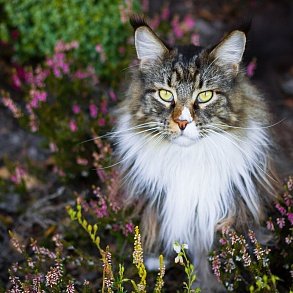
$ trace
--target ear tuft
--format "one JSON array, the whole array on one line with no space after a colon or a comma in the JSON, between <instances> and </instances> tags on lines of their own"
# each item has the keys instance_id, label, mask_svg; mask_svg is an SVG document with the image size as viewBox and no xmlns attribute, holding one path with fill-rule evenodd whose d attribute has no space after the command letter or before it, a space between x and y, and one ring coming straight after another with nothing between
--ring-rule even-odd
<instances>
[{"instance_id":1,"label":"ear tuft","mask_svg":"<svg viewBox=\"0 0 293 293\"><path fill-rule=\"evenodd\" d=\"M237 67L238 69L238 66L242 59L243 54L245 49L246 39L245 33L241 31L237 30L235 30L227 36L215 47L211 53L211 54L217 61L215 62L221 65L233 65Z\"/></svg>"},{"instance_id":2,"label":"ear tuft","mask_svg":"<svg viewBox=\"0 0 293 293\"><path fill-rule=\"evenodd\" d=\"M149 27L149 26L146 21L144 17L136 14L132 14L134 15L131 15L130 20L129 19L131 26L132 26L135 31L138 27L143 26Z\"/></svg>"},{"instance_id":3,"label":"ear tuft","mask_svg":"<svg viewBox=\"0 0 293 293\"><path fill-rule=\"evenodd\" d=\"M130 18L130 22L133 27L135 31L135 46L137 54L138 59L139 59L143 62L158 59L163 57L163 55L169 51L165 44L160 39L152 30L146 22L142 16L134 15Z\"/></svg>"}]
</instances>

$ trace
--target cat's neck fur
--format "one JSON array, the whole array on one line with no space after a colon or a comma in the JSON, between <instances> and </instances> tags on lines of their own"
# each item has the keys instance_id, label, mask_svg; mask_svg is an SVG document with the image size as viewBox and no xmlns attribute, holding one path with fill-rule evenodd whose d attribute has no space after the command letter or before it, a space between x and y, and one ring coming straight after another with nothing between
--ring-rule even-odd
<instances>
[{"instance_id":1,"label":"cat's neck fur","mask_svg":"<svg viewBox=\"0 0 293 293\"><path fill-rule=\"evenodd\" d=\"M172 250L173 241L189 244L199 250L209 250L212 245L216 226L226 219L234 217L238 211L237 202L240 198L248 208L256 223L261 210L254 179L264 180L265 175L268 139L266 132L258 123L251 121L248 126L249 131L245 131L240 138L230 133L211 134L190 147L183 147L164 141L150 140L144 136L127 129L131 127L131 116L126 112L120 116L118 131L122 131L119 137L118 152L123 170L127 173L126 178L129 186L128 195L134 197L139 196L143 193L152 203L158 207L161 240L164 244L166 251Z\"/></svg>"}]
</instances>

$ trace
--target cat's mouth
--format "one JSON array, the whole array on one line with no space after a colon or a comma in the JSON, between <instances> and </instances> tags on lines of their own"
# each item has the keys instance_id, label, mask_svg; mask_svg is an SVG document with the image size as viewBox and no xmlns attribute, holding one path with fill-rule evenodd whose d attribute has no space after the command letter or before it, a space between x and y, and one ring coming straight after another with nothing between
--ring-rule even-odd
<instances>
[{"instance_id":1,"label":"cat's mouth","mask_svg":"<svg viewBox=\"0 0 293 293\"><path fill-rule=\"evenodd\" d=\"M172 143L182 146L187 147L193 145L199 141L200 137L197 133L189 134L191 133L186 133L185 130L178 133L178 135L174 138L172 139Z\"/></svg>"}]
</instances>

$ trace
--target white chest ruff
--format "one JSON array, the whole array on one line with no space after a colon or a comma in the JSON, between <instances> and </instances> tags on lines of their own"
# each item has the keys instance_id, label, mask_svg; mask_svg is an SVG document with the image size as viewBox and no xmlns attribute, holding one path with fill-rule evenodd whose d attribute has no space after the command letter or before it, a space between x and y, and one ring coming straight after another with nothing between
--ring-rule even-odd
<instances>
[{"instance_id":1,"label":"white chest ruff","mask_svg":"<svg viewBox=\"0 0 293 293\"><path fill-rule=\"evenodd\" d=\"M132 132L127 131L118 138L118 154L121 160L122 168L128 169L127 179L129 184L129 196L139 196L141 190L154 204L161 203L158 211L161 224L160 236L167 250L172 249L173 242L177 241L209 250L212 244L216 225L231 213L235 213L235 196L241 196L256 219L258 215L259 204L256 189L252 177L263 180L267 154L266 145L268 140L265 131L252 124L246 138L237 138L227 134L212 134L189 147L184 147L166 142L158 144L150 142L142 135L136 135ZM127 129L129 126L125 119L118 130Z\"/></svg>"}]
</instances>

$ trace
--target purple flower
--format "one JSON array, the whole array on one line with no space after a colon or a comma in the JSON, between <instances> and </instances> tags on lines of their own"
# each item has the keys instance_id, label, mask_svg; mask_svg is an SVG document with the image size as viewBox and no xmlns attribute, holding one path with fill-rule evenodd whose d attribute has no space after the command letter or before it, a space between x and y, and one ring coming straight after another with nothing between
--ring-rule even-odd
<instances>
[{"instance_id":1,"label":"purple flower","mask_svg":"<svg viewBox=\"0 0 293 293\"><path fill-rule=\"evenodd\" d=\"M69 127L71 131L72 132L76 132L78 129L77 125L75 120L71 119L69 122Z\"/></svg>"},{"instance_id":2,"label":"purple flower","mask_svg":"<svg viewBox=\"0 0 293 293\"><path fill-rule=\"evenodd\" d=\"M10 179L11 179L12 182L16 184L20 184L24 178L26 174L25 170L22 167L18 166L17 166L14 171L14 174L12 174Z\"/></svg>"},{"instance_id":3,"label":"purple flower","mask_svg":"<svg viewBox=\"0 0 293 293\"><path fill-rule=\"evenodd\" d=\"M173 31L175 36L177 37L175 38L180 38L182 37L184 33L179 23L179 18L180 17L176 16L175 17L172 21L172 23L171 21Z\"/></svg>"},{"instance_id":4,"label":"purple flower","mask_svg":"<svg viewBox=\"0 0 293 293\"><path fill-rule=\"evenodd\" d=\"M92 103L89 105L90 116L93 118L96 118L98 113L98 109L96 105Z\"/></svg>"},{"instance_id":5,"label":"purple flower","mask_svg":"<svg viewBox=\"0 0 293 293\"><path fill-rule=\"evenodd\" d=\"M106 120L104 118L100 118L99 120L98 118L98 125L102 127L106 125Z\"/></svg>"},{"instance_id":6,"label":"purple flower","mask_svg":"<svg viewBox=\"0 0 293 293\"><path fill-rule=\"evenodd\" d=\"M275 230L273 222L270 220L268 221L267 222L267 229L271 231L274 231Z\"/></svg>"},{"instance_id":7,"label":"purple flower","mask_svg":"<svg viewBox=\"0 0 293 293\"><path fill-rule=\"evenodd\" d=\"M195 20L189 15L188 15L184 18L183 23L187 30L189 30L193 29L193 28L195 24Z\"/></svg>"},{"instance_id":8,"label":"purple flower","mask_svg":"<svg viewBox=\"0 0 293 293\"><path fill-rule=\"evenodd\" d=\"M282 215L285 215L286 213L286 209L283 207L278 203L276 204L275 205L275 206Z\"/></svg>"},{"instance_id":9,"label":"purple flower","mask_svg":"<svg viewBox=\"0 0 293 293\"><path fill-rule=\"evenodd\" d=\"M254 75L256 67L256 58L252 58L254 59L247 65L246 71L248 76L251 77Z\"/></svg>"},{"instance_id":10,"label":"purple flower","mask_svg":"<svg viewBox=\"0 0 293 293\"><path fill-rule=\"evenodd\" d=\"M14 74L12 76L12 84L15 89L20 89L22 84L20 79L17 73L18 72L14 72Z\"/></svg>"},{"instance_id":11,"label":"purple flower","mask_svg":"<svg viewBox=\"0 0 293 293\"><path fill-rule=\"evenodd\" d=\"M287 213L287 216L289 221L292 226L293 224L293 213Z\"/></svg>"},{"instance_id":12,"label":"purple flower","mask_svg":"<svg viewBox=\"0 0 293 293\"><path fill-rule=\"evenodd\" d=\"M277 223L280 229L282 229L285 225L285 218L277 218Z\"/></svg>"},{"instance_id":13,"label":"purple flower","mask_svg":"<svg viewBox=\"0 0 293 293\"><path fill-rule=\"evenodd\" d=\"M100 104L101 111L103 114L107 114L108 113L107 100L102 100Z\"/></svg>"},{"instance_id":14,"label":"purple flower","mask_svg":"<svg viewBox=\"0 0 293 293\"><path fill-rule=\"evenodd\" d=\"M227 240L223 238L220 238L219 241L221 245L223 245L227 244Z\"/></svg>"},{"instance_id":15,"label":"purple flower","mask_svg":"<svg viewBox=\"0 0 293 293\"><path fill-rule=\"evenodd\" d=\"M216 256L212 257L212 269L214 274L218 280L219 282L220 280L220 270L221 264L220 259L218 255L214 255Z\"/></svg>"},{"instance_id":16,"label":"purple flower","mask_svg":"<svg viewBox=\"0 0 293 293\"><path fill-rule=\"evenodd\" d=\"M123 234L126 236L132 233L133 233L134 229L134 227L133 223L129 223L125 224L123 231Z\"/></svg>"},{"instance_id":17,"label":"purple flower","mask_svg":"<svg viewBox=\"0 0 293 293\"><path fill-rule=\"evenodd\" d=\"M112 101L117 101L117 96L115 92L111 89L109 92L109 95Z\"/></svg>"},{"instance_id":18,"label":"purple flower","mask_svg":"<svg viewBox=\"0 0 293 293\"><path fill-rule=\"evenodd\" d=\"M5 97L2 97L2 101L3 105L7 107L12 113L15 118L17 118L21 117L22 113L21 111L14 102L9 96Z\"/></svg>"},{"instance_id":19,"label":"purple flower","mask_svg":"<svg viewBox=\"0 0 293 293\"><path fill-rule=\"evenodd\" d=\"M80 112L80 106L78 104L74 104L72 107L72 110L74 114L79 114Z\"/></svg>"},{"instance_id":20,"label":"purple flower","mask_svg":"<svg viewBox=\"0 0 293 293\"><path fill-rule=\"evenodd\" d=\"M170 14L170 10L168 5L167 5L163 7L161 15L161 19L165 21L169 18Z\"/></svg>"}]
</instances>

